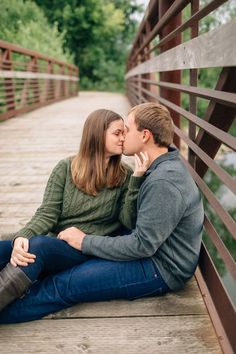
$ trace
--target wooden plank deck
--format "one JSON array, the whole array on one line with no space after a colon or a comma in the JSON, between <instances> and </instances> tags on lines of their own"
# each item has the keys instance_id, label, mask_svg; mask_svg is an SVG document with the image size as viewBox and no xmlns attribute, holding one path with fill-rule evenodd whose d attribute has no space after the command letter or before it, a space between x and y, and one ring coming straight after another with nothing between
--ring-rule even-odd
<instances>
[{"instance_id":1,"label":"wooden plank deck","mask_svg":"<svg viewBox=\"0 0 236 354\"><path fill-rule=\"evenodd\" d=\"M195 280L194 278L183 291L161 297L141 299L133 301L114 301L95 303L80 304L69 309L46 317L42 320L28 323L9 325L0 325L0 354L11 353L71 353L117 354L196 353L221 353L217 338ZM83 123L88 114L92 111L99 108L106 108L114 110L125 116L129 108L128 102L124 96L110 93L82 92L79 97L69 99L4 122L0 124L0 238L8 238L28 221L42 200L42 195L47 179L52 168L60 159L73 154L78 149Z\"/></svg>"}]
</instances>

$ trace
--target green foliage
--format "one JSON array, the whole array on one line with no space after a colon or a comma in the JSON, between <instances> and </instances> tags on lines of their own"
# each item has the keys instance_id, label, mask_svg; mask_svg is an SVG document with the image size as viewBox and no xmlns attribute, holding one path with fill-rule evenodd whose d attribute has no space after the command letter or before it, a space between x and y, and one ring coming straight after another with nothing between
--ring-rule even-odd
<instances>
[{"instance_id":1,"label":"green foliage","mask_svg":"<svg viewBox=\"0 0 236 354\"><path fill-rule=\"evenodd\" d=\"M224 4L207 16L202 19L199 24L199 29L200 35L209 31L213 30L223 24L235 18L236 14L236 4L234 0L230 0ZM206 68L198 70L198 86L200 87L214 89L216 85L220 73L223 68L216 67L214 68ZM197 115L200 117L204 117L208 106L209 101L204 99L197 99ZM189 110L189 95L186 94L182 94L181 99L181 104L184 109ZM189 70L183 70L182 81L183 84L188 85L190 79ZM185 21L190 18L191 14L191 7L189 4L185 9L183 15L183 20ZM191 39L191 33L189 28L183 32L183 42L187 41ZM210 0L201 0L201 7L205 6Z\"/></svg>"},{"instance_id":2,"label":"green foliage","mask_svg":"<svg viewBox=\"0 0 236 354\"><path fill-rule=\"evenodd\" d=\"M32 1L14 0L1 0L0 23L0 37L1 39L21 46L33 50L35 50L46 55L68 62L73 62L73 58L68 49L63 49L65 32L59 33L56 23L50 25L42 10Z\"/></svg>"},{"instance_id":3,"label":"green foliage","mask_svg":"<svg viewBox=\"0 0 236 354\"><path fill-rule=\"evenodd\" d=\"M204 206L205 212L217 231L225 245L231 254L234 260L236 260L236 242L231 235L221 220L216 213L205 199L204 202ZM222 277L226 271L225 266L219 255L217 250L210 239L206 232L204 232L203 239L211 256L213 259L217 269ZM220 200L222 196L225 192L222 188L222 184L215 174L209 170L205 178L207 184L215 196ZM228 172L231 176L236 177L236 171L234 165L226 165L224 159L220 164L222 168ZM236 219L236 208L226 204L224 207L229 213L233 219Z\"/></svg>"},{"instance_id":4,"label":"green foliage","mask_svg":"<svg viewBox=\"0 0 236 354\"><path fill-rule=\"evenodd\" d=\"M205 33L212 30L221 25L230 21L235 18L236 14L236 4L235 0L229 0L223 4L211 13L206 17L203 18L200 22L200 34ZM210 1L208 0L201 0L201 7L205 6Z\"/></svg>"},{"instance_id":5,"label":"green foliage","mask_svg":"<svg viewBox=\"0 0 236 354\"><path fill-rule=\"evenodd\" d=\"M124 81L125 65L128 52L137 28L137 21L133 15L138 12L143 11L142 7L136 4L136 0L117 0L111 1L103 0L2 0L0 18L0 38L2 39L68 62L73 62L80 68L80 88L85 89L119 91L124 90Z\"/></svg>"},{"instance_id":6,"label":"green foliage","mask_svg":"<svg viewBox=\"0 0 236 354\"><path fill-rule=\"evenodd\" d=\"M116 0L111 2L107 0L58 0L34 0L43 10L51 23L57 22L59 30L65 33L65 39L64 46L68 48L73 52L75 60L75 64L79 66L81 79L80 83L81 89L89 89L119 91L123 90L125 66L126 59L130 44L136 31L137 21L133 16L134 12L141 11L141 7L136 4L136 0Z\"/></svg>"}]
</instances>

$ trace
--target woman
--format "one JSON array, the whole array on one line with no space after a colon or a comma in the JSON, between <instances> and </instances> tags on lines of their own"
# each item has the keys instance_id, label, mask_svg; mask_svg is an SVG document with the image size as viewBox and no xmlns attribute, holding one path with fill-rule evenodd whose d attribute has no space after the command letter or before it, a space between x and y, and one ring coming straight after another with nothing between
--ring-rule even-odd
<instances>
[{"instance_id":1,"label":"woman","mask_svg":"<svg viewBox=\"0 0 236 354\"><path fill-rule=\"evenodd\" d=\"M121 161L124 138L124 126L123 119L117 114L108 110L101 109L90 114L85 122L79 151L76 156L60 161L52 171L47 184L42 204L24 228L19 231L13 241L0 241L0 307L0 311L18 297L22 296L31 284L38 279L40 275L53 274L84 262L90 258L74 248L64 241L57 238L61 231L67 230L73 234L73 229L77 227L90 234L109 235L117 233L122 225L130 229L135 226L136 216L136 200L139 188L148 165L148 157L142 153L142 159L136 156L135 169L133 175L131 169Z\"/></svg>"}]
</instances>

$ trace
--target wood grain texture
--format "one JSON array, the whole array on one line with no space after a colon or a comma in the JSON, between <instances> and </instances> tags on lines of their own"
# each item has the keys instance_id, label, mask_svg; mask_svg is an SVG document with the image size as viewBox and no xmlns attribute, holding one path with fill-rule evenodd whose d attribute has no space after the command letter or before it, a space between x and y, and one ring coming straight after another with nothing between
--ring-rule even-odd
<instances>
[{"instance_id":1,"label":"wood grain texture","mask_svg":"<svg viewBox=\"0 0 236 354\"><path fill-rule=\"evenodd\" d=\"M206 315L207 313L205 306L195 279L193 278L187 285L185 289L175 293L171 293L163 296L146 298L130 301L120 300L103 302L93 303L85 303L77 305L44 318L60 319L58 318L79 318L102 317L126 317L145 316L143 317L152 316L170 316L193 315Z\"/></svg>"},{"instance_id":2,"label":"wood grain texture","mask_svg":"<svg viewBox=\"0 0 236 354\"><path fill-rule=\"evenodd\" d=\"M219 354L221 352L215 340L215 335L208 317L206 316L185 316L175 317L163 316L165 317L109 318L73 319L42 321L31 323L4 326L0 326L1 354L15 353L20 354L51 353L67 353L74 354L78 353L109 354L135 354L140 353L151 354L174 353Z\"/></svg>"},{"instance_id":3,"label":"wood grain texture","mask_svg":"<svg viewBox=\"0 0 236 354\"><path fill-rule=\"evenodd\" d=\"M133 76L147 73L158 72L162 72L176 70L191 69L215 67L234 66L236 65L236 49L234 35L236 28L236 20L232 20L232 21L218 28L182 44L138 65L127 73L125 77L127 79Z\"/></svg>"}]
</instances>

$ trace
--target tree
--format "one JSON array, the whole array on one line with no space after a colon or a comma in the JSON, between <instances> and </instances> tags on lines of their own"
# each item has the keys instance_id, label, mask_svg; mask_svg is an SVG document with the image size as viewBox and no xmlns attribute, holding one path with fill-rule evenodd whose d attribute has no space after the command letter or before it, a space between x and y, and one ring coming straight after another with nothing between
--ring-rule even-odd
<instances>
[{"instance_id":1,"label":"tree","mask_svg":"<svg viewBox=\"0 0 236 354\"><path fill-rule=\"evenodd\" d=\"M37 51L46 55L68 62L73 62L73 58L68 49L63 49L64 37L64 32L58 32L57 23L51 24L48 21L42 10L32 1L14 0L1 0L0 23L0 39L11 42L11 43L18 44L26 48Z\"/></svg>"},{"instance_id":2,"label":"tree","mask_svg":"<svg viewBox=\"0 0 236 354\"><path fill-rule=\"evenodd\" d=\"M141 7L137 5L135 0L130 1L126 0L116 0L112 2L105 0L58 0L34 0L44 11L51 24L57 22L59 30L66 35L64 44L65 48L69 48L73 54L75 59L75 64L79 66L81 78L80 84L83 89L96 89L114 91L123 90L125 63L130 44L135 33L137 25L137 21L133 16L136 12L141 11Z\"/></svg>"}]
</instances>

